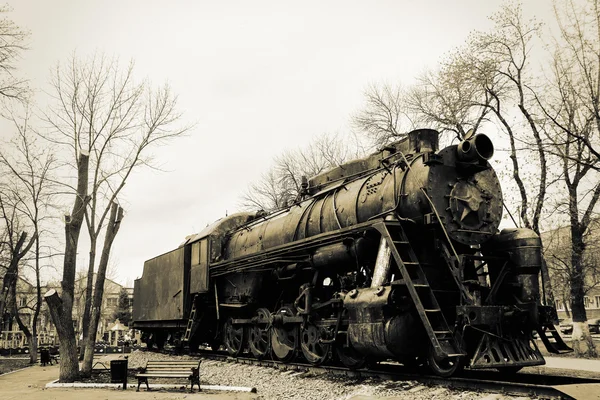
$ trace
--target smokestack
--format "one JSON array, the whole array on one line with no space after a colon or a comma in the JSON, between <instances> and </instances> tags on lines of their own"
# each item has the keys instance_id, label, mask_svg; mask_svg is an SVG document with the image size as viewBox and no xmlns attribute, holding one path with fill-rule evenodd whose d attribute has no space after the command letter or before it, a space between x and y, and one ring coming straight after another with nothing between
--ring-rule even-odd
<instances>
[{"instance_id":1,"label":"smokestack","mask_svg":"<svg viewBox=\"0 0 600 400\"><path fill-rule=\"evenodd\" d=\"M477 134L474 136L461 142L457 147L458 159L463 162L486 161L492 157L494 152L494 147L492 142L487 135L481 134Z\"/></svg>"}]
</instances>

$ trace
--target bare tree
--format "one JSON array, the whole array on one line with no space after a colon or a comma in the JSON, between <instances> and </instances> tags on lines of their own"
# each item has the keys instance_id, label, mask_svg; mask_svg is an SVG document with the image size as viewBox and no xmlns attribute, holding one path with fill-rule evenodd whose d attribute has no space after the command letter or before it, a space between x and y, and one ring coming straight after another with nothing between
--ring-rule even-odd
<instances>
[{"instance_id":1,"label":"bare tree","mask_svg":"<svg viewBox=\"0 0 600 400\"><path fill-rule=\"evenodd\" d=\"M91 244L89 253L88 272L83 328L85 352L82 374L90 375L98 322L94 318L101 308L102 290L98 292L99 296L93 295L92 285L96 261L96 250L104 227L113 227L115 236L117 231L114 227L122 220L124 212L119 206L114 220L110 221L112 211L127 180L135 168L152 165L148 150L184 133L190 128L176 126L181 116L176 110L177 98L172 94L168 84L154 90L148 81L136 82L133 75L134 67L133 63L122 69L117 59L96 54L88 59L80 59L75 56L64 66L58 65L52 78L54 104L45 115L45 119L50 125L52 132L51 141L70 150L75 161L89 155L89 163L86 167L84 178L80 167L77 173L77 182L87 184L85 191L78 191L77 201L84 200L84 216ZM112 241L107 230L97 275L96 288L102 288ZM71 282L76 271L69 268Z\"/></svg>"},{"instance_id":2,"label":"bare tree","mask_svg":"<svg viewBox=\"0 0 600 400\"><path fill-rule=\"evenodd\" d=\"M27 233L19 217L17 206L17 202L11 195L10 189L0 188L0 216L4 228L3 243L4 257L8 264L5 269L0 292L0 315L4 316L5 311L10 308L14 309L13 303L16 301L14 294L19 274L19 266L22 260L32 247L35 241L35 237ZM18 314L15 316L18 321Z\"/></svg>"},{"instance_id":3,"label":"bare tree","mask_svg":"<svg viewBox=\"0 0 600 400\"><path fill-rule=\"evenodd\" d=\"M459 49L442 63L438 70L424 72L417 79L417 83L408 91L407 106L415 116L415 120L421 125L434 128L442 132L447 131L453 132L458 139L464 138L469 131L477 132L490 111L489 105L491 97L485 89L484 80L489 79L489 71L485 71L485 65L474 64L467 51Z\"/></svg>"},{"instance_id":4,"label":"bare tree","mask_svg":"<svg viewBox=\"0 0 600 400\"><path fill-rule=\"evenodd\" d=\"M53 288L44 295L53 323L56 328L61 349L59 380L65 382L73 382L77 377L79 373L75 333L72 321L72 313L74 298L74 293L76 266L76 260L79 236L84 219L85 210L89 201L88 190L88 180L89 154L80 150L77 162L77 189L71 213L65 215L65 247L63 265L63 275L61 283L61 292L60 296Z\"/></svg>"},{"instance_id":5,"label":"bare tree","mask_svg":"<svg viewBox=\"0 0 600 400\"><path fill-rule=\"evenodd\" d=\"M568 259L563 261L570 286L571 307L574 327L573 346L577 353L595 356L597 352L586 323L587 318L584 299L586 288L586 279L593 277L586 258L589 233L600 194L600 159L597 152L600 138L600 99L600 64L600 0L589 0L585 6L578 6L572 1L567 1L562 8L556 8L555 12L560 28L560 36L554 43L552 71L553 76L543 96L537 97L551 128L547 135L552 151L560 160L562 167L562 179L566 189L566 199L562 204L568 217L569 235Z\"/></svg>"},{"instance_id":6,"label":"bare tree","mask_svg":"<svg viewBox=\"0 0 600 400\"><path fill-rule=\"evenodd\" d=\"M29 96L28 82L24 79L18 77L15 73L17 61L20 59L21 54L26 48L26 42L29 36L28 32L23 30L10 19L6 15L13 10L8 5L0 6L0 98L10 100L26 101Z\"/></svg>"},{"instance_id":7,"label":"bare tree","mask_svg":"<svg viewBox=\"0 0 600 400\"><path fill-rule=\"evenodd\" d=\"M568 317L572 317L571 314L572 301L571 292L573 278L577 279L576 272L571 263L571 231L570 226L566 226L550 231L544 233L545 255L548 261L548 265L553 283L553 287L557 296L557 306L559 303L563 307ZM590 224L584 236L583 241L585 245L581 263L581 270L584 278L583 287L584 295L588 295L592 291L600 286L600 244L598 240L600 233L600 220L594 219Z\"/></svg>"},{"instance_id":8,"label":"bare tree","mask_svg":"<svg viewBox=\"0 0 600 400\"><path fill-rule=\"evenodd\" d=\"M534 20L525 20L519 3L506 3L490 18L494 24L492 31L471 33L465 45L455 51L443 61L438 71L421 76L416 87L410 93L409 102L419 121L432 123L440 129L453 131L459 139L469 130L477 131L483 124L492 123L507 135L509 146L509 155L512 165L511 179L516 186L515 197L509 191L505 197L507 209L515 207L519 218L514 223L531 229L540 235L540 224L547 198L547 192L550 181L548 169L548 152L544 138L544 124L536 97L537 69L530 61L532 52L540 33L541 24ZM546 300L550 305L554 303L551 283L547 267L543 263L542 271Z\"/></svg>"},{"instance_id":9,"label":"bare tree","mask_svg":"<svg viewBox=\"0 0 600 400\"><path fill-rule=\"evenodd\" d=\"M376 146L383 146L393 141L401 139L406 133L414 128L413 117L407 104L407 94L401 85L382 84L371 84L364 90L365 105L351 117L351 121L354 128L360 133L364 135L374 142Z\"/></svg>"},{"instance_id":10,"label":"bare tree","mask_svg":"<svg viewBox=\"0 0 600 400\"><path fill-rule=\"evenodd\" d=\"M543 126L540 122L540 114L536 108L535 93L535 71L529 60L535 39L539 36L541 25L534 20L524 20L521 5L508 3L502 6L499 12L490 17L495 24L493 31L488 33L477 32L469 39L470 54L481 67L475 72L484 77L483 84L489 99L489 107L508 136L510 145L510 156L513 166L513 178L518 188L520 198L519 215L524 226L540 234L540 221L546 198L548 183L548 171L547 154L543 141ZM525 184L522 169L523 164L531 165L536 158L538 163L534 180L535 185ZM511 113L515 106L523 119L523 127L511 123ZM527 187L536 188L532 193L528 193Z\"/></svg>"},{"instance_id":11,"label":"bare tree","mask_svg":"<svg viewBox=\"0 0 600 400\"><path fill-rule=\"evenodd\" d=\"M5 169L5 190L10 190L10 195L14 200L14 206L21 220L26 220L33 235L33 254L30 258L35 278L36 301L33 307L33 317L30 329L26 327L17 316L17 322L29 341L30 359L31 363L35 363L37 359L37 323L42 303L41 284L40 277L42 268L41 263L42 257L46 257L41 246L41 238L46 236L44 225L49 216L49 210L54 192L51 175L54 165L54 157L48 147L43 148L39 146L35 137L30 128L30 116L29 107L25 106L24 117L18 117L16 112L11 112L10 117L17 131L15 139L6 147L0 150L0 163ZM11 289L16 291L16 281ZM16 311L16 301L14 307Z\"/></svg>"},{"instance_id":12,"label":"bare tree","mask_svg":"<svg viewBox=\"0 0 600 400\"><path fill-rule=\"evenodd\" d=\"M302 188L302 177L311 177L363 154L363 149L358 146L355 141L341 138L337 135L325 134L318 137L304 148L286 152L279 156L275 157L274 166L262 176L258 182L252 184L241 199L241 207L248 209L259 209L270 211L289 206L298 198Z\"/></svg>"}]
</instances>

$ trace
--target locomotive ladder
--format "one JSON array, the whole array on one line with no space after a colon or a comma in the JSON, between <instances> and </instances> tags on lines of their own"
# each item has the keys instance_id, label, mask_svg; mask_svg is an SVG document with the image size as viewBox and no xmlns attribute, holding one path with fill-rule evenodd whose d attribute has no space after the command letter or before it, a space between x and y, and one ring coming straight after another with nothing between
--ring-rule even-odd
<instances>
[{"instance_id":1,"label":"locomotive ladder","mask_svg":"<svg viewBox=\"0 0 600 400\"><path fill-rule=\"evenodd\" d=\"M449 327L440 307L422 269L419 261L400 222L394 221L385 221L374 226L386 241L403 279L391 282L392 285L402 285L406 286L429 338L437 357L442 358L461 356L467 355L462 350L453 333Z\"/></svg>"},{"instance_id":2,"label":"locomotive ladder","mask_svg":"<svg viewBox=\"0 0 600 400\"><path fill-rule=\"evenodd\" d=\"M542 341L546 347L549 352L556 354L561 354L568 353L573 351L564 341L558 332L552 324L547 324L547 325L538 327L537 331Z\"/></svg>"},{"instance_id":3,"label":"locomotive ladder","mask_svg":"<svg viewBox=\"0 0 600 400\"><path fill-rule=\"evenodd\" d=\"M196 299L197 295L195 295L192 304L192 309L191 309L186 329L184 336L182 340L183 343L189 342L190 338L191 338L192 332L194 326L196 314Z\"/></svg>"}]
</instances>

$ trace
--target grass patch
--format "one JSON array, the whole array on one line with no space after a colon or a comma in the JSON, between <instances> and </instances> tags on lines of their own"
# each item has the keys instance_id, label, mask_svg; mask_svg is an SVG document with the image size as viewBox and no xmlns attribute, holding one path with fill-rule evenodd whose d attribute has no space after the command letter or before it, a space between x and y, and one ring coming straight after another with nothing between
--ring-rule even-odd
<instances>
[{"instance_id":1,"label":"grass patch","mask_svg":"<svg viewBox=\"0 0 600 400\"><path fill-rule=\"evenodd\" d=\"M20 359L4 358L0 360L0 375L29 366L29 359Z\"/></svg>"}]
</instances>

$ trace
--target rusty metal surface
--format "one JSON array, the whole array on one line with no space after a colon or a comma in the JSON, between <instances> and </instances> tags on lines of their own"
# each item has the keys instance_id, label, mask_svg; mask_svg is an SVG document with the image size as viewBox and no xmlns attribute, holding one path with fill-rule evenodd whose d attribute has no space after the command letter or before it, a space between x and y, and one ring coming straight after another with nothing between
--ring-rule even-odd
<instances>
[{"instance_id":1,"label":"rusty metal surface","mask_svg":"<svg viewBox=\"0 0 600 400\"><path fill-rule=\"evenodd\" d=\"M522 335L509 338L500 338L490 335L483 335L473 357L469 365L470 369L496 368L505 367L545 365L545 361L535 342L531 337L527 338Z\"/></svg>"},{"instance_id":2,"label":"rusty metal surface","mask_svg":"<svg viewBox=\"0 0 600 400\"><path fill-rule=\"evenodd\" d=\"M419 223L423 223L423 216L432 212L431 205L421 188L425 189L432 202L441 213L441 221L453 239L469 245L485 242L496 232L502 213L502 196L497 175L488 163L478 164L475 170L457 168L457 146L450 146L440 152L439 162L430 163L424 153L411 158L409 168L402 168L402 162L365 171L364 175L351 178L341 187L312 197L290 208L245 225L232 234L224 252L224 259L232 259L264 251L283 244L358 224L391 212ZM414 139L424 148L432 148L421 139Z\"/></svg>"},{"instance_id":3,"label":"rusty metal surface","mask_svg":"<svg viewBox=\"0 0 600 400\"><path fill-rule=\"evenodd\" d=\"M498 235L496 235L488 242L482 248L487 254L500 256L508 254L510 258L511 271L503 286L499 289L505 296L513 293L518 297L521 302L528 303L533 302L538 303L540 299L539 281L538 278L542 263L541 240L537 234L530 229L521 228L517 229L505 229ZM495 279L500 270L498 265L490 264L490 275L491 279ZM517 285L513 285L516 281Z\"/></svg>"},{"instance_id":4,"label":"rusty metal surface","mask_svg":"<svg viewBox=\"0 0 600 400\"><path fill-rule=\"evenodd\" d=\"M184 263L159 258L148 261L142 278L135 282L135 293L143 296L134 302L134 316L138 324L153 321L175 321L186 318L189 299L196 293L202 316L201 342L219 346L225 321L235 321L232 326L265 336L256 324L256 310L265 309L264 315L278 315L276 311L289 308L297 320L287 322L295 331L312 329L312 339L301 343L313 349L304 355L313 363L327 360L330 346L335 353L341 344L351 350L357 359L369 357L412 361L435 352L440 374L453 374L459 356L474 368L484 365L511 368L544 362L537 349L529 351L528 335L547 319L538 305L540 296L537 278L541 261L539 238L526 230L497 233L502 213L502 194L497 176L488 161L494 147L486 136L478 135L438 152L437 132L425 129L409 133L407 138L365 158L351 161L306 181L295 203L275 212L239 213L220 220L188 239L179 250L184 251ZM386 234L376 226L387 223L402 228L403 236ZM254 336L255 353L266 354L265 341ZM378 260L378 248L383 236L391 252L382 251ZM300 351L294 347L283 352L286 360ZM239 352L249 343L239 343Z\"/></svg>"}]
</instances>

